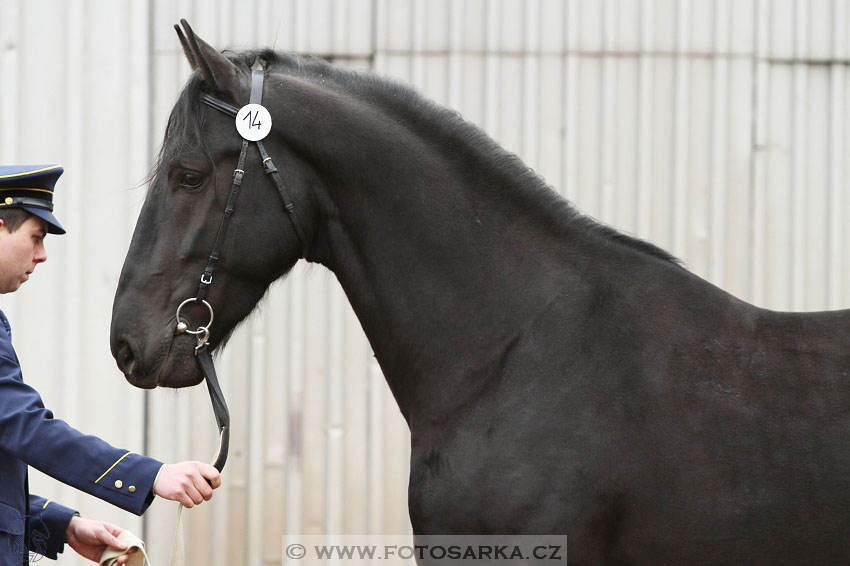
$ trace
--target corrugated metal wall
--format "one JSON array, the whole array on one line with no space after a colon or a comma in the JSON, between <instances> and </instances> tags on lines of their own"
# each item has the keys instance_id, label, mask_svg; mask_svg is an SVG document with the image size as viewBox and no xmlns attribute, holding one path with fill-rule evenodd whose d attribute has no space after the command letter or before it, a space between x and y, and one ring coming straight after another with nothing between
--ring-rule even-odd
<instances>
[{"instance_id":1,"label":"corrugated metal wall","mask_svg":"<svg viewBox=\"0 0 850 566\"><path fill-rule=\"evenodd\" d=\"M454 107L522 157L583 211L673 251L694 271L739 296L767 308L805 310L850 307L850 102L850 2L843 0L365 0L216 1L0 0L0 162L60 162L67 168L58 188L58 211L70 235L48 240L51 259L19 293L2 298L28 378L58 414L85 431L165 460L208 459L215 449L214 425L205 390L141 392L125 384L107 350L111 300L144 190L143 182L161 138L168 112L189 71L171 26L185 16L203 38L219 48L267 46L330 57L341 64L374 69L415 84L434 99ZM218 363L235 422L231 459L215 502L188 513L189 563L279 565L282 533L406 533L407 432L357 322L333 276L321 268L300 265L286 281L275 285L260 313L244 325ZM46 495L146 535L156 565L168 563L175 506L157 501L143 522L34 473L33 486ZM61 564L84 564L66 554Z\"/></svg>"}]
</instances>

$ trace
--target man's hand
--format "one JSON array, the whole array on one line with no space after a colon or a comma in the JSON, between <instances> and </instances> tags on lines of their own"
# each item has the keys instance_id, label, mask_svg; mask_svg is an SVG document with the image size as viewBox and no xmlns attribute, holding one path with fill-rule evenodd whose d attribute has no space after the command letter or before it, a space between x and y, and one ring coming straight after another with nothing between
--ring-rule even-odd
<instances>
[{"instance_id":1,"label":"man's hand","mask_svg":"<svg viewBox=\"0 0 850 566\"><path fill-rule=\"evenodd\" d=\"M95 562L99 561L102 554L108 547L119 550L126 550L128 545L116 537L124 530L119 527L106 522L86 519L74 515L71 520L66 530L66 540L70 547L80 555ZM128 554L123 554L117 561L117 565L125 565L129 559ZM129 554L138 550L134 548Z\"/></svg>"},{"instance_id":2,"label":"man's hand","mask_svg":"<svg viewBox=\"0 0 850 566\"><path fill-rule=\"evenodd\" d=\"M211 499L214 489L221 485L221 478L217 469L206 463L194 461L188 461L175 464L167 464L163 465L153 487L154 494L160 497L180 502L187 508Z\"/></svg>"}]
</instances>

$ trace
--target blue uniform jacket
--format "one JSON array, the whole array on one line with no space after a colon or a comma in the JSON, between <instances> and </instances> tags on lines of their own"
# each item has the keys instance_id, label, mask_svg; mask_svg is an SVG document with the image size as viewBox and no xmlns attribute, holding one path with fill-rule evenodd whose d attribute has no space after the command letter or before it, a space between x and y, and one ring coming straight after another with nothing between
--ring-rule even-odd
<instances>
[{"instance_id":1,"label":"blue uniform jacket","mask_svg":"<svg viewBox=\"0 0 850 566\"><path fill-rule=\"evenodd\" d=\"M45 408L38 392L24 383L19 362L11 342L11 332L5 315L0 312L0 441L0 566L20 566L28 561L29 552L34 552L54 559L63 550L65 530L75 512L71 509L28 493L27 466L31 466L60 481L138 515L142 514L153 500L152 486L162 462L116 448L96 437L83 434L55 417Z\"/></svg>"}]
</instances>

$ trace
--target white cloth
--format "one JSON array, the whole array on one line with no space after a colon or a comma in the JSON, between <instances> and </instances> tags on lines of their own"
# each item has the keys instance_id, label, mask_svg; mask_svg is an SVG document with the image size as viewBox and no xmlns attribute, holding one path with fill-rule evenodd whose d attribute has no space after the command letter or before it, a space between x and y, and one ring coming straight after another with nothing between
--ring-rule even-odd
<instances>
[{"instance_id":1,"label":"white cloth","mask_svg":"<svg viewBox=\"0 0 850 566\"><path fill-rule=\"evenodd\" d=\"M133 548L138 548L137 552L129 556L128 566L150 566L145 550L145 546L143 541L129 531L125 530L116 537L129 545L128 549L123 551L111 548L107 548L101 556L99 566L114 566L118 558Z\"/></svg>"}]
</instances>

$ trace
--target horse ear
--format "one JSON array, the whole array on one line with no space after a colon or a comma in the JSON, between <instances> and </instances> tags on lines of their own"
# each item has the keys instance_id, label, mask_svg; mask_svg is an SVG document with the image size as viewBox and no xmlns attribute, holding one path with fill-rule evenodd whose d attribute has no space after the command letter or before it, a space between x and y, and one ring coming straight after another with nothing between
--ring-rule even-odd
<instances>
[{"instance_id":1,"label":"horse ear","mask_svg":"<svg viewBox=\"0 0 850 566\"><path fill-rule=\"evenodd\" d=\"M241 74L237 66L195 34L185 19L181 19L182 31L179 25L174 26L179 38L185 54L193 70L197 71L210 89L220 93L235 93L240 83Z\"/></svg>"},{"instance_id":2,"label":"horse ear","mask_svg":"<svg viewBox=\"0 0 850 566\"><path fill-rule=\"evenodd\" d=\"M179 25L174 25L174 28L177 33L179 39L183 49L185 55L193 71L197 69L198 65L193 52L189 43L187 39Z\"/></svg>"}]
</instances>

